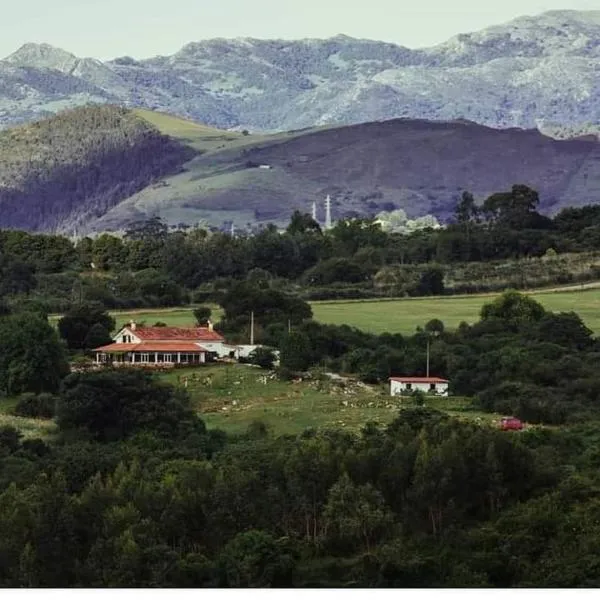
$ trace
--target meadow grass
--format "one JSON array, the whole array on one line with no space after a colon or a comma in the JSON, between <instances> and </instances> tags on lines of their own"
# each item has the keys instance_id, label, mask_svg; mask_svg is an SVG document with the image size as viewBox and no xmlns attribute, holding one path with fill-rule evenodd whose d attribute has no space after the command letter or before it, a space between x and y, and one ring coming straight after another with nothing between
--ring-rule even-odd
<instances>
[{"instance_id":1,"label":"meadow grass","mask_svg":"<svg viewBox=\"0 0 600 600\"><path fill-rule=\"evenodd\" d=\"M194 406L209 428L218 428L233 434L244 433L253 422L260 421L275 435L298 434L309 428L320 430L334 428L358 432L368 421L383 425L390 423L404 408L415 407L411 398L390 397L388 385L368 386L352 381L343 386L327 380L308 380L295 383L268 378L266 385L262 380L266 372L251 366L236 364L217 364L169 372L159 375L163 380L185 388L190 395ZM442 411L454 417L490 424L500 416L474 410L469 399L460 397L432 398L425 399L425 405Z\"/></svg>"},{"instance_id":2,"label":"meadow grass","mask_svg":"<svg viewBox=\"0 0 600 600\"><path fill-rule=\"evenodd\" d=\"M410 334L433 318L441 319L447 328L454 329L463 321L471 324L477 321L483 304L493 301L499 294L479 294L481 295L371 300L327 301L311 303L315 320L320 322L341 325L345 324L373 333L381 333L385 332ZM587 326L596 334L600 333L600 287L587 289L572 289L561 291L531 291L531 295L547 309L554 312L562 312L573 311L579 314ZM111 311L116 320L117 330L132 319L139 323L144 322L149 326L159 321L171 326L192 327L195 321L191 307L184 308L150 309ZM222 309L212 305L212 320L216 322L222 317ZM51 321L56 322L59 316L52 316Z\"/></svg>"},{"instance_id":3,"label":"meadow grass","mask_svg":"<svg viewBox=\"0 0 600 600\"><path fill-rule=\"evenodd\" d=\"M483 304L493 301L499 294L478 295L453 297L412 298L392 300L329 302L312 303L315 320L339 325L347 324L372 333L395 332L408 334L413 333L418 325L423 325L433 318L441 319L447 328L454 329L463 321L471 324L477 321ZM540 291L529 294L548 310L555 312L574 311L579 314L588 327L596 333L600 333L600 289L584 289L564 291Z\"/></svg>"}]
</instances>

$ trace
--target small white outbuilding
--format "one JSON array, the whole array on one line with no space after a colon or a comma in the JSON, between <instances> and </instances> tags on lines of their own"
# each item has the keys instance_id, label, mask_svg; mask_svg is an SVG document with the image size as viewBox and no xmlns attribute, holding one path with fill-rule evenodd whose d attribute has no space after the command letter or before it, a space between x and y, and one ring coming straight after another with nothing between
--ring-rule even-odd
<instances>
[{"instance_id":1,"label":"small white outbuilding","mask_svg":"<svg viewBox=\"0 0 600 600\"><path fill-rule=\"evenodd\" d=\"M404 393L410 393L418 390L428 394L434 394L444 396L448 396L448 387L449 381L438 377L390 377L390 392L391 396L400 395Z\"/></svg>"}]
</instances>

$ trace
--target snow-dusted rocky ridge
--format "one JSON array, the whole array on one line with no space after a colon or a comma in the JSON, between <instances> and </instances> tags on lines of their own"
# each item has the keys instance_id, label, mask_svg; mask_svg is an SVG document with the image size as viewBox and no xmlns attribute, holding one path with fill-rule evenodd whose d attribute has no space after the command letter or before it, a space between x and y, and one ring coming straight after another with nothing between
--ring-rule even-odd
<instances>
[{"instance_id":1,"label":"snow-dusted rocky ridge","mask_svg":"<svg viewBox=\"0 0 600 600\"><path fill-rule=\"evenodd\" d=\"M0 63L0 126L25 121L87 102L107 102L162 110L221 127L268 131L287 130L326 124L347 124L400 117L440 120L466 119L493 127L540 128L543 132L560 137L584 133L596 133L600 122L600 11L551 11L535 17L525 17L475 33L459 35L436 47L413 50L387 43L337 36L327 40L288 41L244 39L231 40L217 39L188 44L172 56L138 60L126 57L104 63L91 58L80 58L49 45L27 44Z\"/></svg>"}]
</instances>

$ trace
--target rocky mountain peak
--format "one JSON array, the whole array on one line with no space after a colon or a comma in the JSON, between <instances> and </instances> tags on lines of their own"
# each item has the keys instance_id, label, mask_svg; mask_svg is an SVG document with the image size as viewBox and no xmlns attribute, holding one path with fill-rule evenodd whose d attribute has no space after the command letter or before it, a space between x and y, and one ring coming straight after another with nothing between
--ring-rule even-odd
<instances>
[{"instance_id":1,"label":"rocky mountain peak","mask_svg":"<svg viewBox=\"0 0 600 600\"><path fill-rule=\"evenodd\" d=\"M59 48L46 43L26 43L15 52L4 59L5 62L12 64L16 66L39 68L48 68L65 71L67 65L72 66L78 60L76 56L71 53Z\"/></svg>"}]
</instances>

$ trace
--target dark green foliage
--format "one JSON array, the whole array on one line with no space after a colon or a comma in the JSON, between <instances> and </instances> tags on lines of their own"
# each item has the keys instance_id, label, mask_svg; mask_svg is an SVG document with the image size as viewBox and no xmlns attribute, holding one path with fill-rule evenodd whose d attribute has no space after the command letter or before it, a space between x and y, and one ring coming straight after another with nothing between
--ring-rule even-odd
<instances>
[{"instance_id":1,"label":"dark green foliage","mask_svg":"<svg viewBox=\"0 0 600 600\"><path fill-rule=\"evenodd\" d=\"M206 306L199 306L194 309L193 312L197 325L202 326L206 326L211 317L212 311L210 307Z\"/></svg>"},{"instance_id":2,"label":"dark green foliage","mask_svg":"<svg viewBox=\"0 0 600 600\"><path fill-rule=\"evenodd\" d=\"M276 355L272 349L265 347L258 347L250 353L248 357L247 361L251 364L259 366L263 369L272 369L276 359Z\"/></svg>"},{"instance_id":3,"label":"dark green foliage","mask_svg":"<svg viewBox=\"0 0 600 600\"><path fill-rule=\"evenodd\" d=\"M101 303L88 303L75 305L58 321L58 330L70 349L79 350L91 349L111 342L110 333L115 328L115 321L106 311Z\"/></svg>"},{"instance_id":4,"label":"dark green foliage","mask_svg":"<svg viewBox=\"0 0 600 600\"><path fill-rule=\"evenodd\" d=\"M56 333L46 319L33 313L19 313L0 318L0 390L12 395L28 392L56 392L62 379L69 371L63 348Z\"/></svg>"},{"instance_id":5,"label":"dark green foliage","mask_svg":"<svg viewBox=\"0 0 600 600\"><path fill-rule=\"evenodd\" d=\"M422 273L417 287L418 295L424 296L433 295L442 295L444 292L444 275L442 269L435 267L430 267Z\"/></svg>"},{"instance_id":6,"label":"dark green foliage","mask_svg":"<svg viewBox=\"0 0 600 600\"><path fill-rule=\"evenodd\" d=\"M545 313L543 306L531 298L515 291L508 291L492 302L484 305L481 310L481 316L482 320L495 319L500 319L506 326L515 327L527 323L538 321L544 317Z\"/></svg>"},{"instance_id":7,"label":"dark green foliage","mask_svg":"<svg viewBox=\"0 0 600 600\"><path fill-rule=\"evenodd\" d=\"M209 460L183 438L140 435L118 442L65 442L49 445L24 441L14 428L0 429L0 585L16 587L331 587L538 587L593 586L600 578L595 552L598 478L596 464L600 441L595 429L529 431L516 436L461 422L425 408L404 410L386 430L370 423L359 435L340 431L307 432L298 437L273 438L263 430L227 440ZM133 386L121 388L128 397L134 393Z\"/></svg>"},{"instance_id":8,"label":"dark green foliage","mask_svg":"<svg viewBox=\"0 0 600 600\"><path fill-rule=\"evenodd\" d=\"M221 324L224 331L233 331L248 330L252 312L257 326L264 328L270 325L281 324L298 324L312 316L312 311L309 305L301 299L277 290L259 287L249 282L240 282L233 285L219 301L224 310L224 317Z\"/></svg>"},{"instance_id":9,"label":"dark green foliage","mask_svg":"<svg viewBox=\"0 0 600 600\"><path fill-rule=\"evenodd\" d=\"M336 282L352 283L363 282L369 278L369 273L358 262L344 258L332 258L318 264L304 274L304 280L311 285L318 286L329 285Z\"/></svg>"},{"instance_id":10,"label":"dark green foliage","mask_svg":"<svg viewBox=\"0 0 600 600\"><path fill-rule=\"evenodd\" d=\"M188 427L200 426L190 406L188 397L183 392L168 385L154 381L150 374L134 370L121 370L114 371L110 370L88 373L75 373L66 378L63 384L57 408L57 423L62 430L80 430L89 434L95 439L104 440L121 440L141 430L151 430L164 435L178 435Z\"/></svg>"},{"instance_id":11,"label":"dark green foliage","mask_svg":"<svg viewBox=\"0 0 600 600\"><path fill-rule=\"evenodd\" d=\"M228 543L220 554L219 565L219 587L246 588L291 587L295 559L288 540L276 540L269 534L261 531L251 530L237 535Z\"/></svg>"},{"instance_id":12,"label":"dark green foliage","mask_svg":"<svg viewBox=\"0 0 600 600\"><path fill-rule=\"evenodd\" d=\"M26 417L37 418L50 419L54 417L56 410L57 396L47 393L34 394L32 393L25 393L20 396L14 410L15 415Z\"/></svg>"},{"instance_id":13,"label":"dark green foliage","mask_svg":"<svg viewBox=\"0 0 600 600\"><path fill-rule=\"evenodd\" d=\"M312 351L309 337L304 332L292 331L283 338L280 344L280 362L281 368L294 372L299 372L306 371L313 363L314 356Z\"/></svg>"}]
</instances>

